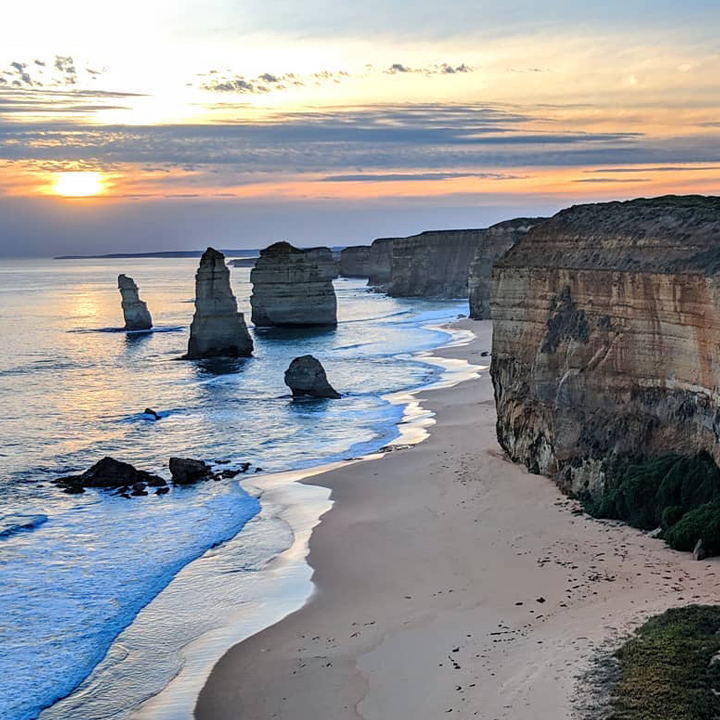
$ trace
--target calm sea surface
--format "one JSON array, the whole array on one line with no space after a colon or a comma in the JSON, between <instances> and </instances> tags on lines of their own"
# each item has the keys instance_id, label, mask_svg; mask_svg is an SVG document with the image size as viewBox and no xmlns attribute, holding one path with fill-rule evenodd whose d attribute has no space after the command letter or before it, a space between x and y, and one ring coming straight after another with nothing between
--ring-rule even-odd
<instances>
[{"instance_id":1,"label":"calm sea surface","mask_svg":"<svg viewBox=\"0 0 720 720\"><path fill-rule=\"evenodd\" d=\"M172 260L44 261L4 261L0 269L0 670L0 717L4 720L27 720L75 690L85 679L86 692L71 711L43 713L43 717L122 718L148 694L147 672L138 670L153 648L136 652L136 670L122 677L122 692L110 655L125 652L116 638L136 621L139 612L185 569L215 546L233 548L232 572L258 576L269 558L291 545L286 523L247 523L263 509L263 497L244 489L245 476L128 500L98 490L71 497L47 482L56 476L82 471L107 454L168 477L167 462L172 455L219 461L229 468L247 460L265 473L304 468L373 451L395 438L403 409L382 396L433 382L441 370L412 356L443 344L449 336L433 327L467 311L466 303L392 299L366 290L361 280L336 280L340 325L329 331L254 331L255 356L242 361L181 362L193 309L195 260ZM282 377L293 356L315 354L324 363L331 382L344 396L340 401L292 401ZM134 277L153 315L157 330L149 334L127 334L117 330L123 324L115 278L122 272ZM249 269L232 269L232 285L242 310L249 319ZM153 661L160 688L177 672L177 661L166 662ZM87 679L102 668L107 698ZM162 642L181 645L185 636L175 627ZM163 417L155 423L141 413L149 406ZM164 623L162 615L151 623L160 638Z\"/></svg>"}]
</instances>

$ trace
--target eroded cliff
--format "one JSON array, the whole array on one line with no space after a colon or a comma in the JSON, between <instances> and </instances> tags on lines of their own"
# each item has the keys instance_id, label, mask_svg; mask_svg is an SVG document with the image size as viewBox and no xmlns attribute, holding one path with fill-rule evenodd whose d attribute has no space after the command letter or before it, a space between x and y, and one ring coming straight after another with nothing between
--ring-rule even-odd
<instances>
[{"instance_id":1,"label":"eroded cliff","mask_svg":"<svg viewBox=\"0 0 720 720\"><path fill-rule=\"evenodd\" d=\"M392 274L393 245L397 238L378 238L371 243L368 264L368 285L381 289L390 281Z\"/></svg>"},{"instance_id":2,"label":"eroded cliff","mask_svg":"<svg viewBox=\"0 0 720 720\"><path fill-rule=\"evenodd\" d=\"M371 247L367 246L352 246L343 249L341 253L340 268L340 276L351 278L360 277L369 277L369 264Z\"/></svg>"},{"instance_id":3,"label":"eroded cliff","mask_svg":"<svg viewBox=\"0 0 720 720\"><path fill-rule=\"evenodd\" d=\"M411 237L394 240L392 247L392 270L391 279L387 287L388 294L397 297L427 297L460 298L468 296L468 283L469 267L481 240L487 231L483 229L461 230L429 231Z\"/></svg>"},{"instance_id":4,"label":"eroded cliff","mask_svg":"<svg viewBox=\"0 0 720 720\"><path fill-rule=\"evenodd\" d=\"M468 286L470 317L474 319L487 319L491 318L490 304L492 281L492 271L495 264L510 248L534 226L546 218L518 218L502 222L492 226L485 232L477 248L469 269Z\"/></svg>"},{"instance_id":5,"label":"eroded cliff","mask_svg":"<svg viewBox=\"0 0 720 720\"><path fill-rule=\"evenodd\" d=\"M573 207L538 225L498 261L493 274L492 312L494 324L492 372L498 415L498 440L511 458L532 470L555 477L565 490L577 494L599 495L629 461L669 454L691 456L704 451L720 462L720 198L668 197Z\"/></svg>"}]
</instances>

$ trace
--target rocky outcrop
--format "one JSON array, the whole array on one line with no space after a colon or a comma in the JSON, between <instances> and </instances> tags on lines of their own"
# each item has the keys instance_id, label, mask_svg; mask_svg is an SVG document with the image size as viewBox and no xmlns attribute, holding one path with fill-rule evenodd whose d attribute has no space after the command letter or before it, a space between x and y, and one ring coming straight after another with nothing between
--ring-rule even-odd
<instances>
[{"instance_id":1,"label":"rocky outcrop","mask_svg":"<svg viewBox=\"0 0 720 720\"><path fill-rule=\"evenodd\" d=\"M337 324L337 302L332 280L334 276L328 263L322 259L325 253L319 253L317 249L306 251L295 247L286 242L278 242L261 251L260 257L250 274L253 287L251 298L252 322L259 327L285 326L298 327L333 325Z\"/></svg>"},{"instance_id":2,"label":"rocky outcrop","mask_svg":"<svg viewBox=\"0 0 720 720\"><path fill-rule=\"evenodd\" d=\"M374 240L370 248L370 253L368 261L368 285L381 289L390 282L392 275L393 244L397 238L379 238Z\"/></svg>"},{"instance_id":3,"label":"rocky outcrop","mask_svg":"<svg viewBox=\"0 0 720 720\"><path fill-rule=\"evenodd\" d=\"M365 278L369 277L369 262L371 250L369 246L351 246L343 249L341 254L340 267L340 275L349 278Z\"/></svg>"},{"instance_id":4,"label":"rocky outcrop","mask_svg":"<svg viewBox=\"0 0 720 720\"><path fill-rule=\"evenodd\" d=\"M133 279L121 273L118 277L118 286L121 296L121 303L124 316L125 325L124 329L128 331L148 330L151 329L153 324L151 315L145 302L140 300L137 286Z\"/></svg>"},{"instance_id":5,"label":"rocky outcrop","mask_svg":"<svg viewBox=\"0 0 720 720\"><path fill-rule=\"evenodd\" d=\"M325 371L320 361L311 355L306 355L294 359L285 374L285 384L292 390L293 396L298 397L308 396L312 397L338 399L342 396L330 385Z\"/></svg>"},{"instance_id":6,"label":"rocky outcrop","mask_svg":"<svg viewBox=\"0 0 720 720\"><path fill-rule=\"evenodd\" d=\"M197 482L212 479L214 476L211 467L202 461L189 458L170 457L169 462L169 467L174 484L184 485L193 484Z\"/></svg>"},{"instance_id":7,"label":"rocky outcrop","mask_svg":"<svg viewBox=\"0 0 720 720\"><path fill-rule=\"evenodd\" d=\"M304 248L303 251L307 260L317 266L322 274L332 280L339 276L340 268L339 257L338 259L329 247L315 247L313 248Z\"/></svg>"},{"instance_id":8,"label":"rocky outcrop","mask_svg":"<svg viewBox=\"0 0 720 720\"><path fill-rule=\"evenodd\" d=\"M496 392L498 440L510 457L533 471L553 476L571 494L601 495L628 461L672 454L692 456L703 451L720 460L720 198L668 197L573 207L534 228L497 263L493 275L492 311L494 328L491 374Z\"/></svg>"},{"instance_id":9,"label":"rocky outcrop","mask_svg":"<svg viewBox=\"0 0 720 720\"><path fill-rule=\"evenodd\" d=\"M468 288L470 313L470 317L474 319L490 319L490 302L492 282L492 270L495 264L511 247L533 227L546 218L518 218L502 222L492 226L485 232L478 246L469 269Z\"/></svg>"},{"instance_id":10,"label":"rocky outcrop","mask_svg":"<svg viewBox=\"0 0 720 720\"><path fill-rule=\"evenodd\" d=\"M196 278L195 314L191 325L187 359L195 359L215 357L246 357L252 355L253 343L248 331L243 314L238 312L236 299L231 290L229 271L222 253L209 247L202 256Z\"/></svg>"},{"instance_id":11,"label":"rocky outcrop","mask_svg":"<svg viewBox=\"0 0 720 720\"><path fill-rule=\"evenodd\" d=\"M430 231L406 238L394 240L392 247L392 270L391 279L386 289L388 294L395 297L421 297L460 298L468 296L468 282L469 268L479 244L487 230L480 229L465 230Z\"/></svg>"},{"instance_id":12,"label":"rocky outcrop","mask_svg":"<svg viewBox=\"0 0 720 720\"><path fill-rule=\"evenodd\" d=\"M135 468L131 464L116 460L111 457L105 457L80 475L62 477L53 482L58 485L66 492L72 494L82 493L87 488L110 489L122 489L135 495L146 494L145 486L161 487L166 485L166 481L158 476Z\"/></svg>"}]
</instances>

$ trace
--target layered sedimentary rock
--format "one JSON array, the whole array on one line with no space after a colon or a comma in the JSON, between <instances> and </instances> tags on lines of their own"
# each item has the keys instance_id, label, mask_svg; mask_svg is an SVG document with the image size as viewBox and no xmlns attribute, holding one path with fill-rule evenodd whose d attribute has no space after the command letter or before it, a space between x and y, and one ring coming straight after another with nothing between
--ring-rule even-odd
<instances>
[{"instance_id":1,"label":"layered sedimentary rock","mask_svg":"<svg viewBox=\"0 0 720 720\"><path fill-rule=\"evenodd\" d=\"M248 331L243 314L238 312L236 299L231 290L229 269L226 265L224 255L213 248L208 248L202 256L196 278L195 314L191 325L187 359L196 359L212 357L246 357L252 355L253 343Z\"/></svg>"},{"instance_id":2,"label":"layered sedimentary rock","mask_svg":"<svg viewBox=\"0 0 720 720\"><path fill-rule=\"evenodd\" d=\"M668 197L574 207L535 227L500 260L494 269L492 311L494 326L492 372L498 415L498 439L510 457L531 469L555 477L567 492L600 495L627 462L672 453L689 457L705 450L718 462L720 457L720 198Z\"/></svg>"},{"instance_id":3,"label":"layered sedimentary rock","mask_svg":"<svg viewBox=\"0 0 720 720\"><path fill-rule=\"evenodd\" d=\"M397 297L428 297L459 298L468 296L468 282L469 268L478 246L486 231L482 229L464 230L430 231L406 238L395 239L392 246L392 270L391 279L386 288L388 294Z\"/></svg>"},{"instance_id":4,"label":"layered sedimentary rock","mask_svg":"<svg viewBox=\"0 0 720 720\"><path fill-rule=\"evenodd\" d=\"M316 250L306 251L295 247L286 242L278 242L263 250L251 274L253 289L251 297L252 321L258 327L286 326L293 327L335 325L337 321L337 302L332 280L334 276L329 265Z\"/></svg>"},{"instance_id":5,"label":"layered sedimentary rock","mask_svg":"<svg viewBox=\"0 0 720 720\"><path fill-rule=\"evenodd\" d=\"M305 248L303 251L308 261L318 266L321 273L332 280L339 276L340 264L338 259L330 248L326 247L316 247L312 248Z\"/></svg>"},{"instance_id":6,"label":"layered sedimentary rock","mask_svg":"<svg viewBox=\"0 0 720 720\"><path fill-rule=\"evenodd\" d=\"M118 286L121 296L121 303L124 316L125 326L125 330L131 331L140 330L147 330L151 329L153 324L151 315L145 302L140 300L137 285L133 279L121 273L118 277Z\"/></svg>"},{"instance_id":7,"label":"layered sedimentary rock","mask_svg":"<svg viewBox=\"0 0 720 720\"><path fill-rule=\"evenodd\" d=\"M340 395L330 384L322 364L313 355L306 355L294 359L285 373L284 380L286 385L292 390L293 396L298 397L306 396L323 398L340 399Z\"/></svg>"},{"instance_id":8,"label":"layered sedimentary rock","mask_svg":"<svg viewBox=\"0 0 720 720\"><path fill-rule=\"evenodd\" d=\"M371 243L368 264L368 285L381 288L391 281L392 273L393 244L397 238L378 238Z\"/></svg>"},{"instance_id":9,"label":"layered sedimentary rock","mask_svg":"<svg viewBox=\"0 0 720 720\"><path fill-rule=\"evenodd\" d=\"M371 250L369 246L355 246L342 249L340 264L340 275L344 277L353 278L357 277L361 278L365 278L369 277L369 262Z\"/></svg>"},{"instance_id":10,"label":"layered sedimentary rock","mask_svg":"<svg viewBox=\"0 0 720 720\"><path fill-rule=\"evenodd\" d=\"M499 223L488 228L477 248L472 262L469 269L468 286L470 317L474 319L487 319L491 317L490 304L492 281L492 270L495 264L513 245L533 227L546 218L518 218Z\"/></svg>"}]
</instances>

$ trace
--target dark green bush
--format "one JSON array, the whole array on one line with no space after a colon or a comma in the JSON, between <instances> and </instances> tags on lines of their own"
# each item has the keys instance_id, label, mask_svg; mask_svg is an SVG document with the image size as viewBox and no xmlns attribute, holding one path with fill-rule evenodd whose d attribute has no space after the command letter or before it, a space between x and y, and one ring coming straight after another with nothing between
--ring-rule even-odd
<instances>
[{"instance_id":1,"label":"dark green bush","mask_svg":"<svg viewBox=\"0 0 720 720\"><path fill-rule=\"evenodd\" d=\"M702 540L705 551L710 555L720 554L720 502L716 501L704 505L687 513L671 527L665 531L664 536L668 544L675 549L683 551L692 551L698 540Z\"/></svg>"},{"instance_id":2,"label":"dark green bush","mask_svg":"<svg viewBox=\"0 0 720 720\"><path fill-rule=\"evenodd\" d=\"M720 716L720 696L714 695L714 690L720 688L720 663L712 661L720 649L720 606L690 606L670 610L648 621L637 632L617 653L620 666L620 677L613 694L613 712L609 720L714 720Z\"/></svg>"}]
</instances>

